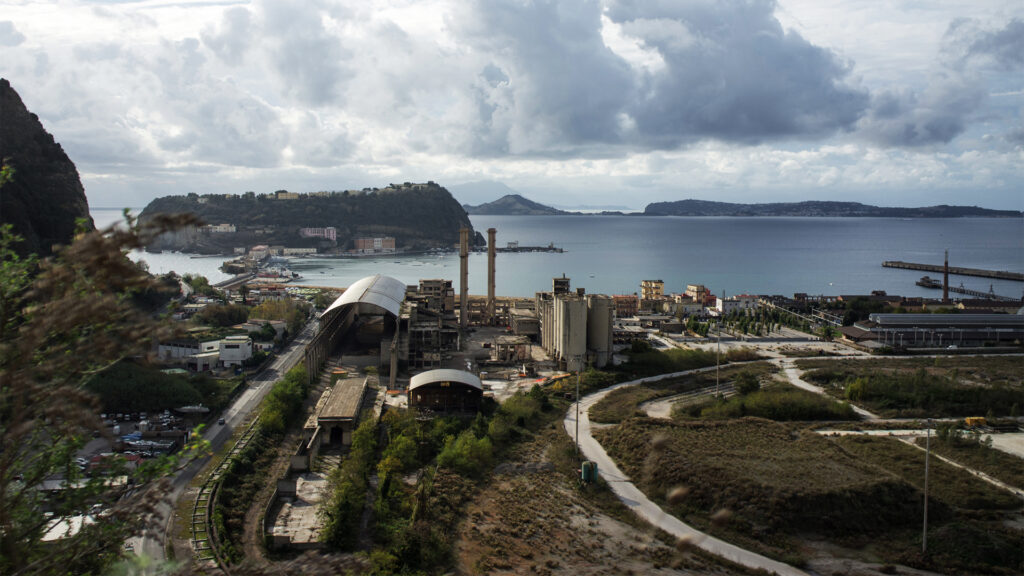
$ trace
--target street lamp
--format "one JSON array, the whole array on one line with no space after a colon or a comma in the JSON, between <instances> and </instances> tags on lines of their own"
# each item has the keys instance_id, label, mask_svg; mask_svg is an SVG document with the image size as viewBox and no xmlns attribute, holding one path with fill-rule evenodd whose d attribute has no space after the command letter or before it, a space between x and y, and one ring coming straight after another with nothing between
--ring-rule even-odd
<instances>
[{"instance_id":1,"label":"street lamp","mask_svg":"<svg viewBox=\"0 0 1024 576\"><path fill-rule=\"evenodd\" d=\"M930 431L932 424L930 417L927 421L926 434L926 449L925 472L924 495L923 533L922 540L922 553L926 555L927 549L927 534L928 512L928 488L929 470L930 448Z\"/></svg>"}]
</instances>

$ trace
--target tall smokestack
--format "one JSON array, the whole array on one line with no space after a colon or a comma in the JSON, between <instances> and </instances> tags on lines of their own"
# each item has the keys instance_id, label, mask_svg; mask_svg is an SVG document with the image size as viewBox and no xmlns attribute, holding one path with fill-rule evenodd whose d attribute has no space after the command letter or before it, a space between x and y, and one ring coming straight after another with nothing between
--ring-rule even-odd
<instances>
[{"instance_id":1,"label":"tall smokestack","mask_svg":"<svg viewBox=\"0 0 1024 576\"><path fill-rule=\"evenodd\" d=\"M489 228L488 231L488 288L486 308L486 317L488 324L493 324L495 319L495 284L496 228Z\"/></svg>"},{"instance_id":2,"label":"tall smokestack","mask_svg":"<svg viewBox=\"0 0 1024 576\"><path fill-rule=\"evenodd\" d=\"M469 242L469 228L460 228L460 327L464 329L468 326L468 264Z\"/></svg>"},{"instance_id":3,"label":"tall smokestack","mask_svg":"<svg viewBox=\"0 0 1024 576\"><path fill-rule=\"evenodd\" d=\"M948 248L945 252L944 266L943 287L943 298L942 303L947 304L950 302L949 297L949 276L948 253Z\"/></svg>"}]
</instances>

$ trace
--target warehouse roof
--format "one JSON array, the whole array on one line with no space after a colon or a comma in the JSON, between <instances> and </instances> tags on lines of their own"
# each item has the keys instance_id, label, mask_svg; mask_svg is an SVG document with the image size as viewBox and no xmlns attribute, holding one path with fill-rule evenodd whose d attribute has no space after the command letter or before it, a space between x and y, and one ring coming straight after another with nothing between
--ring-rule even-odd
<instances>
[{"instance_id":1,"label":"warehouse roof","mask_svg":"<svg viewBox=\"0 0 1024 576\"><path fill-rule=\"evenodd\" d=\"M323 316L345 305L357 303L365 303L377 306L396 316L399 315L401 304L405 297L406 289L405 284L395 278L378 274L373 276L364 277L348 287L342 295L324 311Z\"/></svg>"},{"instance_id":2,"label":"warehouse roof","mask_svg":"<svg viewBox=\"0 0 1024 576\"><path fill-rule=\"evenodd\" d=\"M941 326L972 327L1024 327L1024 316L1013 314L879 314L870 314L869 320L881 328L916 327L923 328Z\"/></svg>"},{"instance_id":3,"label":"warehouse roof","mask_svg":"<svg viewBox=\"0 0 1024 576\"><path fill-rule=\"evenodd\" d=\"M480 379L475 375L471 373L459 370L451 369L435 369L411 376L409 390L411 391L419 387L431 384L443 382L455 382L465 384L478 389L482 391L482 385Z\"/></svg>"}]
</instances>

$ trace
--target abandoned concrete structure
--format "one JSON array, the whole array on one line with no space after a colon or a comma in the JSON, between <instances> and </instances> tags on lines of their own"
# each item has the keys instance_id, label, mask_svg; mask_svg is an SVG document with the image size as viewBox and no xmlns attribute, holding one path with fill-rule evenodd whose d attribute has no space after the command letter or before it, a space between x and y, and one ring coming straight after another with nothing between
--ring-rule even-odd
<instances>
[{"instance_id":1,"label":"abandoned concrete structure","mask_svg":"<svg viewBox=\"0 0 1024 576\"><path fill-rule=\"evenodd\" d=\"M437 414L473 414L479 410L483 392L482 383L476 375L466 371L449 369L436 369L415 375L411 378L409 388L409 407L423 411L427 411Z\"/></svg>"}]
</instances>

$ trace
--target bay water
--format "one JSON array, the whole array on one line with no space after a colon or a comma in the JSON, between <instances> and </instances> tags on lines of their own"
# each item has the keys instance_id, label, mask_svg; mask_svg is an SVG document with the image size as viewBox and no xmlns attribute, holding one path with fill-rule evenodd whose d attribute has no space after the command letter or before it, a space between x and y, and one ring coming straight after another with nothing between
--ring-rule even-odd
<instances>
[{"instance_id":1,"label":"bay water","mask_svg":"<svg viewBox=\"0 0 1024 576\"><path fill-rule=\"evenodd\" d=\"M551 290L551 278L564 275L589 293L624 294L638 293L641 279L663 279L667 292L682 292L687 284L703 284L717 294L780 294L790 296L798 291L814 295L866 294L876 289L899 295L940 297L941 293L914 285L924 272L881 267L886 259L941 265L947 248L951 266L1024 272L1024 219L982 218L932 219L760 217L698 217L569 215L565 216L470 216L475 229L486 235L487 228L495 228L498 248L515 241L521 246L557 246L565 252L499 253L496 260L496 293L503 296L532 296L535 292ZM459 261L455 252L441 255L394 255L366 258L289 258L288 267L302 276L297 285L344 287L363 277L380 273L412 285L426 278L450 278L458 291ZM227 256L195 256L177 253L148 254L132 253L133 260L145 260L152 272L200 273L215 282L229 277L217 269ZM1020 299L1024 283L951 275L952 284ZM486 295L486 252L475 252L469 258L469 293ZM121 210L93 209L91 214L99 227L119 219Z\"/></svg>"}]
</instances>

